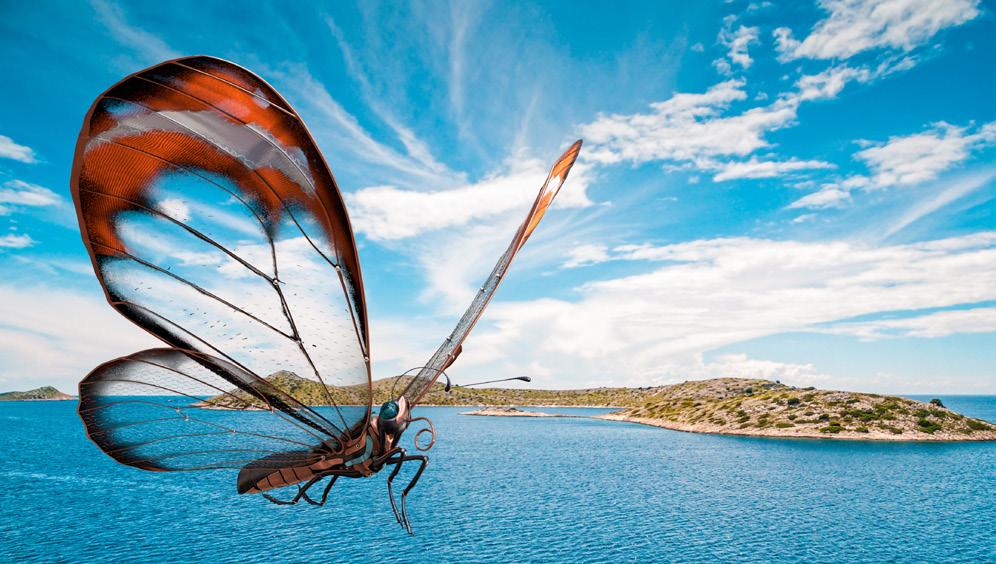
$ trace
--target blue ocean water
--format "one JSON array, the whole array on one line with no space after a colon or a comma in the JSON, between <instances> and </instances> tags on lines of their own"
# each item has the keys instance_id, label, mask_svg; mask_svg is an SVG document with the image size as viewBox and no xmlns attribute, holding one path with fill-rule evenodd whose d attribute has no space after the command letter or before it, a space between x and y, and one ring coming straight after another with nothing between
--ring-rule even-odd
<instances>
[{"instance_id":1,"label":"blue ocean water","mask_svg":"<svg viewBox=\"0 0 996 564\"><path fill-rule=\"evenodd\" d=\"M340 480L333 490L331 507L274 506L255 496L236 496L232 474L224 472L169 474L144 472L115 464L86 439L72 402L0 402L0 562L28 561L395 562L553 561L562 562L714 562L718 561L805 562L996 562L996 443L917 444L747 438L689 434L631 424L569 418L494 418L459 416L466 408L419 408L418 413L433 418L440 434L430 466L408 501L416 536L411 538L396 525L386 497L385 474L362 480ZM996 421L996 397L941 396L949 408Z\"/></svg>"}]
</instances>

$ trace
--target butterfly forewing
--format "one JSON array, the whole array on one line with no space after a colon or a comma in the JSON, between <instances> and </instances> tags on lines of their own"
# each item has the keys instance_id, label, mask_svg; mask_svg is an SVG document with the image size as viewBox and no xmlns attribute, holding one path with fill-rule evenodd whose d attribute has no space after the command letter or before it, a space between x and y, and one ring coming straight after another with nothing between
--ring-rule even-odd
<instances>
[{"instance_id":1,"label":"butterfly forewing","mask_svg":"<svg viewBox=\"0 0 996 564\"><path fill-rule=\"evenodd\" d=\"M438 348L429 361L406 386L402 394L410 405L414 406L456 358L460 351L463 343L487 306L505 275L513 259L532 233L544 215L566 179L579 154L582 143L579 139L559 157L538 194L536 200L505 251L448 338Z\"/></svg>"},{"instance_id":2,"label":"butterfly forewing","mask_svg":"<svg viewBox=\"0 0 996 564\"><path fill-rule=\"evenodd\" d=\"M109 301L119 312L174 347L208 355L253 377L265 378L282 371L309 382L304 403L332 406L312 422L347 441L358 439L370 412L369 342L364 294L353 234L338 187L301 119L271 87L247 70L217 59L197 57L164 63L126 78L99 97L88 115L77 146L72 186L83 236Z\"/></svg>"}]
</instances>

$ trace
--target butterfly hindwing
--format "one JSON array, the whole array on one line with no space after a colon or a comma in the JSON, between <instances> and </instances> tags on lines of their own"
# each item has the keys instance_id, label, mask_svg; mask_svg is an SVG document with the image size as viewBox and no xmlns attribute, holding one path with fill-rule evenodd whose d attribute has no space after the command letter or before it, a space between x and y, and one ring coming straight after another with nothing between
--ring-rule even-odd
<instances>
[{"instance_id":1,"label":"butterfly hindwing","mask_svg":"<svg viewBox=\"0 0 996 564\"><path fill-rule=\"evenodd\" d=\"M120 463L147 470L174 471L242 467L265 456L274 464L298 464L302 459L318 460L315 445L328 445L331 452L337 447L336 438L328 433L326 419L333 415L333 408L311 408L301 405L284 389L285 383L258 378L225 361L194 352L163 348L146 350L105 363L94 370L80 383L79 413L89 437L106 453Z\"/></svg>"}]
</instances>

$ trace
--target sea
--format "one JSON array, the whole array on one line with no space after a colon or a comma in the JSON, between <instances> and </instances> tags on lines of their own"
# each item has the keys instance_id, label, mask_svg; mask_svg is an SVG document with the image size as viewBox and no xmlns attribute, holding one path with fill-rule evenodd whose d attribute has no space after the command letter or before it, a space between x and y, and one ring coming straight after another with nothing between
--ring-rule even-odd
<instances>
[{"instance_id":1,"label":"sea","mask_svg":"<svg viewBox=\"0 0 996 564\"><path fill-rule=\"evenodd\" d=\"M236 494L233 472L151 473L116 464L86 439L73 402L0 402L0 561L9 562L695 562L996 562L996 443L906 443L733 437L685 433L632 424L581 418L511 418L462 416L466 408L420 407L415 414L432 418L439 434L428 468L408 499L414 537L396 525L387 496L385 473L366 479L338 481L326 507L272 505L257 496ZM948 408L996 422L996 396L940 396ZM593 415L609 410L557 409L560 414ZM396 480L403 485L416 467L410 466Z\"/></svg>"}]
</instances>

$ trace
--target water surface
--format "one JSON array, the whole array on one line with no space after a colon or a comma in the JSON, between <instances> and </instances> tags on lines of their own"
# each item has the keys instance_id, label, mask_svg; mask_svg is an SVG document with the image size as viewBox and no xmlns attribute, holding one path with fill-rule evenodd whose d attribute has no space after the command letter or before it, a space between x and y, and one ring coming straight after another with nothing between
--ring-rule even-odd
<instances>
[{"instance_id":1,"label":"water surface","mask_svg":"<svg viewBox=\"0 0 996 564\"><path fill-rule=\"evenodd\" d=\"M237 496L231 473L168 474L143 472L116 464L85 439L73 402L0 402L0 478L0 561L210 561L215 562L380 561L385 562L552 561L697 562L732 561L819 562L842 561L996 561L994 534L996 486L996 443L931 444L772 439L701 435L591 419L466 417L458 414L468 408L419 408L418 413L433 418L440 434L430 466L410 498L410 513L417 535L412 539L395 524L386 496L385 475L336 483L331 507L276 507L255 496ZM996 421L996 397L941 396L948 407Z\"/></svg>"}]
</instances>

